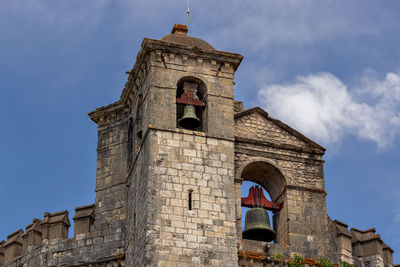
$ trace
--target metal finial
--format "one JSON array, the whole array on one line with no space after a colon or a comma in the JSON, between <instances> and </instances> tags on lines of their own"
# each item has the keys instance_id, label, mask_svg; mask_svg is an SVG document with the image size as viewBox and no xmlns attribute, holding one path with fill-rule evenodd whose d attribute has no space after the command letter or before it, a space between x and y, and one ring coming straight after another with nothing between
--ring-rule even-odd
<instances>
[{"instance_id":1,"label":"metal finial","mask_svg":"<svg viewBox=\"0 0 400 267\"><path fill-rule=\"evenodd\" d=\"M189 32L190 29L190 10L189 1L191 0L187 0L187 9L188 21L188 25L187 26Z\"/></svg>"}]
</instances>

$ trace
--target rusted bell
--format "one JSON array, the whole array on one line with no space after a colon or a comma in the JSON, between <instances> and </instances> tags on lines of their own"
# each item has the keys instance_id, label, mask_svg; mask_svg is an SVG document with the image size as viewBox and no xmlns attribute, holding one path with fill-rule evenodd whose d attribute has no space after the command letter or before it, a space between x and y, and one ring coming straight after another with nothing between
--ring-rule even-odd
<instances>
[{"instance_id":1,"label":"rusted bell","mask_svg":"<svg viewBox=\"0 0 400 267\"><path fill-rule=\"evenodd\" d=\"M195 107L192 105L186 105L184 109L184 113L182 117L178 121L178 125L184 129L193 130L200 126L201 124L200 118L199 120L197 117L195 111Z\"/></svg>"},{"instance_id":2,"label":"rusted bell","mask_svg":"<svg viewBox=\"0 0 400 267\"><path fill-rule=\"evenodd\" d=\"M243 239L247 239L270 242L274 240L276 235L274 230L271 229L268 213L264 208L254 207L247 211L245 219L245 228L243 232Z\"/></svg>"}]
</instances>

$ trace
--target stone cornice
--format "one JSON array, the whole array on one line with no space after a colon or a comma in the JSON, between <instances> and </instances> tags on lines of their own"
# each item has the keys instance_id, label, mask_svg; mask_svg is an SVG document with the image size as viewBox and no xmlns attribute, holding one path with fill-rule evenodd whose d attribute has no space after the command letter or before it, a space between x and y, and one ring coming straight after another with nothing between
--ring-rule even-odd
<instances>
[{"instance_id":1,"label":"stone cornice","mask_svg":"<svg viewBox=\"0 0 400 267\"><path fill-rule=\"evenodd\" d=\"M212 61L224 63L231 66L235 72L244 57L240 54L214 50L211 51L202 49L196 46L190 47L186 45L168 42L152 39L144 38L144 39L141 45L141 49L138 54L134 65L131 71L126 73L130 75L121 95L121 102L125 103L132 100L134 95L136 94L137 88L146 70L143 64L150 55L151 52L156 52L161 59L161 53L179 54L195 58L201 58Z\"/></svg>"},{"instance_id":2,"label":"stone cornice","mask_svg":"<svg viewBox=\"0 0 400 267\"><path fill-rule=\"evenodd\" d=\"M235 142L238 143L243 143L256 145L269 147L278 149L287 150L300 153L306 153L322 155L325 154L320 150L315 148L307 147L301 147L289 144L287 144L281 143L281 144L258 140L241 137L235 136Z\"/></svg>"},{"instance_id":3,"label":"stone cornice","mask_svg":"<svg viewBox=\"0 0 400 267\"><path fill-rule=\"evenodd\" d=\"M106 106L103 106L89 113L88 114L93 121L98 124L102 118L104 118L109 115L119 112L124 109L124 106L120 100L118 101L113 103Z\"/></svg>"},{"instance_id":4,"label":"stone cornice","mask_svg":"<svg viewBox=\"0 0 400 267\"><path fill-rule=\"evenodd\" d=\"M213 60L220 62L230 63L232 66L235 72L244 57L240 54L222 51L214 50L206 50L196 47L189 47L185 45L181 44L166 42L158 40L151 39L145 38L142 43L142 50L153 51L158 50L164 52L179 54L187 55L189 57L200 57L204 59Z\"/></svg>"}]
</instances>

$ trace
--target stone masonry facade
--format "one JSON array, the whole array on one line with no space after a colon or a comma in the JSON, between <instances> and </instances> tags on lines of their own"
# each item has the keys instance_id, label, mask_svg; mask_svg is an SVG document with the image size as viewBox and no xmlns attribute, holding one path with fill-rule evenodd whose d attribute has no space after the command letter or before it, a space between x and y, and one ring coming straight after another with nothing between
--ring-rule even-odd
<instances>
[{"instance_id":1,"label":"stone masonry facade","mask_svg":"<svg viewBox=\"0 0 400 267\"><path fill-rule=\"evenodd\" d=\"M244 110L243 105L233 97L234 75L243 58L240 54L218 51L203 40L187 36L187 26L176 24L172 31L160 40L144 39L120 98L117 102L97 109L88 114L98 127L96 186L96 203L76 208L74 216L74 234L72 238L67 237L70 224L68 211L45 213L42 219L36 219L23 230L16 231L0 242L0 266L155 266L159 267L236 266L280 266L288 264L277 261L273 256L282 252L289 256L302 255L307 266L318 265L317 258L325 258L338 265L344 262L361 267L393 267L392 249L384 243L374 229L361 230L354 228L349 229L347 224L330 218L327 213L323 166L325 149L279 120L270 117L267 112L259 108ZM273 202L280 204L281 209L273 213L271 227L276 233L275 241L270 242L242 239L241 187L243 181L255 182L266 190ZM192 106L191 118L200 124L190 128L182 127L181 119L188 114L185 106ZM196 100L197 105L180 101L187 95Z\"/></svg>"}]
</instances>

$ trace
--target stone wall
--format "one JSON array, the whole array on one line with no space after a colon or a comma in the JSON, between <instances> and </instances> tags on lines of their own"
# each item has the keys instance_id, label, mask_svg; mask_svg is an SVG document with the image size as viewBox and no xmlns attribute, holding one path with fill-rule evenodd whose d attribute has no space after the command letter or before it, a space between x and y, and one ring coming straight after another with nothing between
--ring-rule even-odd
<instances>
[{"instance_id":1,"label":"stone wall","mask_svg":"<svg viewBox=\"0 0 400 267\"><path fill-rule=\"evenodd\" d=\"M237 262L236 233L234 206L229 204L234 202L233 175L233 142L209 137L189 131L188 133L155 131L150 133L151 142L151 172L149 176L149 186L154 193L150 200L151 213L148 224L152 231L148 239L153 251L158 251L153 254L152 263L164 264L171 267L175 263L179 266L185 266L190 263L201 264L209 266L235 266ZM192 194L191 211L189 207L189 194Z\"/></svg>"},{"instance_id":2,"label":"stone wall","mask_svg":"<svg viewBox=\"0 0 400 267\"><path fill-rule=\"evenodd\" d=\"M127 233L126 243L127 255L127 266L140 266L140 264L146 266L151 259L150 251L146 251L147 247L146 248L149 227L147 225L147 218L151 216L152 208L146 201L153 193L153 192L149 186L148 178L149 174L149 167L147 163L149 162L149 140L146 136L146 132L144 139L145 144L141 145L136 153L137 156L134 159L133 167L130 172L128 183L128 205L127 222L129 222L126 229Z\"/></svg>"}]
</instances>

